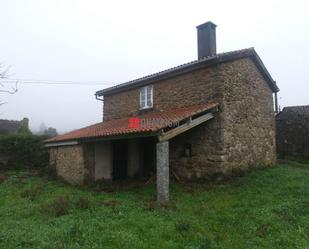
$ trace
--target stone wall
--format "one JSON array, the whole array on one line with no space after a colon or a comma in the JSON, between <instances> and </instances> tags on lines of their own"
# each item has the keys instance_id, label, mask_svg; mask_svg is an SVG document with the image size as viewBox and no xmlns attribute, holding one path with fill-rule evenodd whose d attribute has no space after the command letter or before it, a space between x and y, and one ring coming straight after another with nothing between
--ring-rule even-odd
<instances>
[{"instance_id":1,"label":"stone wall","mask_svg":"<svg viewBox=\"0 0 309 249\"><path fill-rule=\"evenodd\" d=\"M84 143L82 144L83 148L84 167L84 181L86 182L90 182L95 180L95 144L93 143Z\"/></svg>"},{"instance_id":2,"label":"stone wall","mask_svg":"<svg viewBox=\"0 0 309 249\"><path fill-rule=\"evenodd\" d=\"M73 145L71 146L53 147L49 149L51 166L56 167L57 175L62 178L66 181L72 184L76 184L83 185L85 177L85 173L84 154L82 145Z\"/></svg>"},{"instance_id":3,"label":"stone wall","mask_svg":"<svg viewBox=\"0 0 309 249\"><path fill-rule=\"evenodd\" d=\"M171 172L177 174L180 178L189 179L204 178L221 170L221 158L223 146L222 142L221 115L220 112L216 114L216 118L190 131L176 137L170 143L170 158ZM216 101L221 102L223 98L223 81L221 69L217 66L209 68L201 69L170 79L161 81L154 84L154 103L154 107L149 111L161 111L172 108L186 106L203 103L210 101ZM139 107L139 88L104 97L104 121L121 117L132 116L140 114ZM183 153L185 144L190 144L192 147L192 157L188 158L184 157Z\"/></svg>"},{"instance_id":4,"label":"stone wall","mask_svg":"<svg viewBox=\"0 0 309 249\"><path fill-rule=\"evenodd\" d=\"M278 151L278 154L283 157L286 156L309 157L309 115L303 114L299 114L293 111L289 111L289 109L284 108L282 112L277 115L276 119L277 135L276 139Z\"/></svg>"},{"instance_id":5,"label":"stone wall","mask_svg":"<svg viewBox=\"0 0 309 249\"><path fill-rule=\"evenodd\" d=\"M275 126L275 117L274 113L272 92L263 77L254 64L250 59L243 59L230 63L220 65L225 76L224 89L224 96L222 108L223 118L223 126L224 156L224 167L227 172L234 171L241 171L253 166L265 166L274 165L276 161Z\"/></svg>"},{"instance_id":6,"label":"stone wall","mask_svg":"<svg viewBox=\"0 0 309 249\"><path fill-rule=\"evenodd\" d=\"M190 180L211 178L218 173L223 171L222 165L223 161L222 157L223 149L223 145L220 113L216 113L215 118L188 131L173 138L170 142L170 159L171 173L183 179ZM188 146L191 151L191 155L186 155L185 150Z\"/></svg>"},{"instance_id":7,"label":"stone wall","mask_svg":"<svg viewBox=\"0 0 309 249\"><path fill-rule=\"evenodd\" d=\"M221 71L215 66L212 67L198 70L188 73L169 79L158 82L154 84L153 93L154 105L151 111L161 111L176 107L180 107L203 103L208 101L219 100L222 98L222 92L223 83ZM116 118L122 117L135 116L140 114L139 105L139 88L134 89L118 93L104 97L104 121Z\"/></svg>"}]
</instances>

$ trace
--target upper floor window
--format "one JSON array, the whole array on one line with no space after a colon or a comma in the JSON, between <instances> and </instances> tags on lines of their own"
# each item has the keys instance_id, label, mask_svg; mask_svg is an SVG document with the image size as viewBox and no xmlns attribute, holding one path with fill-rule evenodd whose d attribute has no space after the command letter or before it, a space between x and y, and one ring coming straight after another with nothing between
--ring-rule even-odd
<instances>
[{"instance_id":1,"label":"upper floor window","mask_svg":"<svg viewBox=\"0 0 309 249\"><path fill-rule=\"evenodd\" d=\"M149 86L147 86L140 88L140 109L152 108L153 106L153 86L151 85Z\"/></svg>"}]
</instances>

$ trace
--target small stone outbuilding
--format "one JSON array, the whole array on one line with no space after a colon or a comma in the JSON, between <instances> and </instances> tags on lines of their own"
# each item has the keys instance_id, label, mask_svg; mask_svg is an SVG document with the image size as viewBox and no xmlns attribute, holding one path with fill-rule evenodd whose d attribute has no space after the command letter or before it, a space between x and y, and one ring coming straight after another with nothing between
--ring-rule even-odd
<instances>
[{"instance_id":1,"label":"small stone outbuilding","mask_svg":"<svg viewBox=\"0 0 309 249\"><path fill-rule=\"evenodd\" d=\"M305 106L294 106L286 107L276 116L277 138L277 148L279 156L283 156L309 157L309 105Z\"/></svg>"},{"instance_id":2,"label":"small stone outbuilding","mask_svg":"<svg viewBox=\"0 0 309 249\"><path fill-rule=\"evenodd\" d=\"M239 171L245 171L249 168L270 166L276 163L274 100L279 89L256 52L252 48L223 53L216 53L216 25L208 22L197 27L198 35L198 60L193 61L167 70L96 92L96 98L103 101L103 122L47 140L46 144L50 149L50 159L60 176L72 183L82 184L86 181L104 179L123 179L129 177L149 177L156 174L158 200L168 200L168 186L170 176L186 181L205 180Z\"/></svg>"}]
</instances>

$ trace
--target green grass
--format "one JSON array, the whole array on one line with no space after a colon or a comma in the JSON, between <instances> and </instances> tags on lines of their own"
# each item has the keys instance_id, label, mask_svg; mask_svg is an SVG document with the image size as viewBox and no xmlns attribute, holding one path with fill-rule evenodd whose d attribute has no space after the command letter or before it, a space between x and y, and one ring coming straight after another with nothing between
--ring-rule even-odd
<instances>
[{"instance_id":1,"label":"green grass","mask_svg":"<svg viewBox=\"0 0 309 249\"><path fill-rule=\"evenodd\" d=\"M202 185L181 186L174 184L171 188L172 202L165 205L159 205L154 202L155 186L148 186L110 193L92 191L75 187L33 176L26 172L9 172L5 181L0 184L0 248L73 248L127 249L170 248L205 249L223 248L234 249L274 248L309 249L309 166L289 163L270 169L254 171L228 184L212 186ZM65 212L53 213L59 205Z\"/></svg>"}]
</instances>

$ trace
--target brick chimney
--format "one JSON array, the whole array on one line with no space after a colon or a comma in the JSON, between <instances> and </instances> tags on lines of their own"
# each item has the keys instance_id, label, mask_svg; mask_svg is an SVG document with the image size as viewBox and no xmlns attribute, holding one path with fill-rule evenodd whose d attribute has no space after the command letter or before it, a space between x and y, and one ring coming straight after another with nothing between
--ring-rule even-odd
<instances>
[{"instance_id":1,"label":"brick chimney","mask_svg":"<svg viewBox=\"0 0 309 249\"><path fill-rule=\"evenodd\" d=\"M209 21L196 27L197 28L198 48L198 59L201 59L205 57L212 56L216 54L216 28L217 26L213 23Z\"/></svg>"}]
</instances>

